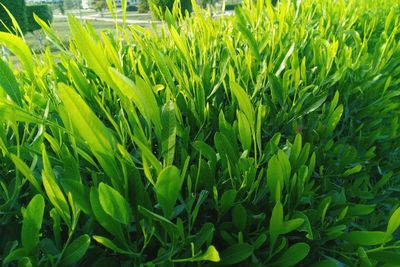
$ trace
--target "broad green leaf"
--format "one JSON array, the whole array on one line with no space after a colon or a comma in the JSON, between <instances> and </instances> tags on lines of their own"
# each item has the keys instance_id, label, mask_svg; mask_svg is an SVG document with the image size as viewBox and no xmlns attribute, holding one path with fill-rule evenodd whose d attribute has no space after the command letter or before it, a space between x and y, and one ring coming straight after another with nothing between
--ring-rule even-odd
<instances>
[{"instance_id":1,"label":"broad green leaf","mask_svg":"<svg viewBox=\"0 0 400 267\"><path fill-rule=\"evenodd\" d=\"M352 231L354 232L350 232L343 237L344 239L353 244L361 245L366 246L370 246L379 245L387 242L391 240L392 236L387 234L386 232L374 231Z\"/></svg>"},{"instance_id":2,"label":"broad green leaf","mask_svg":"<svg viewBox=\"0 0 400 267\"><path fill-rule=\"evenodd\" d=\"M202 141L196 141L192 143L193 147L210 161L213 163L211 164L216 164L217 160L217 158L215 150L210 146L204 142Z\"/></svg>"},{"instance_id":3,"label":"broad green leaf","mask_svg":"<svg viewBox=\"0 0 400 267\"><path fill-rule=\"evenodd\" d=\"M169 100L169 102L165 104L162 110L161 116L162 126L162 152L166 167L172 164L174 159L175 152L176 136L176 120L174 106L173 102Z\"/></svg>"},{"instance_id":4,"label":"broad green leaf","mask_svg":"<svg viewBox=\"0 0 400 267\"><path fill-rule=\"evenodd\" d=\"M22 242L23 247L28 251L32 251L36 247L39 242L39 234L42 224L45 204L42 196L38 194L34 196L28 205L24 213L23 212L22 232L21 236Z\"/></svg>"},{"instance_id":5,"label":"broad green leaf","mask_svg":"<svg viewBox=\"0 0 400 267\"><path fill-rule=\"evenodd\" d=\"M234 207L232 211L232 221L236 228L238 230L243 232L244 231L247 224L247 212L243 205L239 204L235 206Z\"/></svg>"},{"instance_id":6,"label":"broad green leaf","mask_svg":"<svg viewBox=\"0 0 400 267\"><path fill-rule=\"evenodd\" d=\"M280 233L281 234L285 234L293 231L298 229L299 227L303 225L304 221L304 219L298 218L299 219L294 219L287 221L283 222L282 229Z\"/></svg>"},{"instance_id":7,"label":"broad green leaf","mask_svg":"<svg viewBox=\"0 0 400 267\"><path fill-rule=\"evenodd\" d=\"M76 263L80 260L82 259L89 247L90 243L90 237L86 234L80 236L70 243L64 252L61 260L61 264L68 266Z\"/></svg>"},{"instance_id":8,"label":"broad green leaf","mask_svg":"<svg viewBox=\"0 0 400 267\"><path fill-rule=\"evenodd\" d=\"M128 225L131 220L131 210L129 204L123 196L116 190L108 185L104 183L100 183L98 188L99 196L99 201L104 211L109 215L115 220L123 224Z\"/></svg>"},{"instance_id":9,"label":"broad green leaf","mask_svg":"<svg viewBox=\"0 0 400 267\"><path fill-rule=\"evenodd\" d=\"M285 99L285 96L283 87L282 82L278 77L273 74L268 75L268 79L270 86L272 101L274 104L278 104L282 107Z\"/></svg>"},{"instance_id":10,"label":"broad green leaf","mask_svg":"<svg viewBox=\"0 0 400 267\"><path fill-rule=\"evenodd\" d=\"M122 175L115 159L113 152L116 147L116 143L114 138L106 127L83 100L72 88L60 83L59 88L59 97L63 103L63 107L68 114L69 120L64 122L65 126L71 123L74 129L79 135L86 142L104 170L112 180L122 177ZM118 183L113 182L113 186Z\"/></svg>"},{"instance_id":11,"label":"broad green leaf","mask_svg":"<svg viewBox=\"0 0 400 267\"><path fill-rule=\"evenodd\" d=\"M381 263L392 264L398 266L398 265L400 261L400 254L397 250L397 252L391 251L373 251L375 252L371 252L367 253L368 255L371 259L379 261Z\"/></svg>"},{"instance_id":12,"label":"broad green leaf","mask_svg":"<svg viewBox=\"0 0 400 267\"><path fill-rule=\"evenodd\" d=\"M121 224L115 220L103 210L101 203L100 205L99 197L99 193L97 189L98 188L92 187L90 193L90 202L93 213L98 223L105 229L116 237L120 242L124 242L126 240L122 231Z\"/></svg>"},{"instance_id":13,"label":"broad green leaf","mask_svg":"<svg viewBox=\"0 0 400 267\"><path fill-rule=\"evenodd\" d=\"M93 39L86 29L85 30L78 19L72 16L68 16L69 29L70 29L73 40L76 46L86 60L89 67L93 69L97 75L109 85L114 88L116 87L114 83L109 74L108 69L110 65L104 49L102 47L100 43Z\"/></svg>"},{"instance_id":14,"label":"broad green leaf","mask_svg":"<svg viewBox=\"0 0 400 267\"><path fill-rule=\"evenodd\" d=\"M220 258L221 256L221 264L224 265L231 265L241 263L252 255L254 251L254 247L249 244L245 243L241 243L243 244L236 244L229 247L222 252L221 253Z\"/></svg>"},{"instance_id":15,"label":"broad green leaf","mask_svg":"<svg viewBox=\"0 0 400 267\"><path fill-rule=\"evenodd\" d=\"M283 171L280 163L278 158L275 154L269 161L268 163L267 176L267 183L271 193L271 197L277 201L281 200L280 199L281 191L283 187L284 183Z\"/></svg>"},{"instance_id":16,"label":"broad green leaf","mask_svg":"<svg viewBox=\"0 0 400 267\"><path fill-rule=\"evenodd\" d=\"M222 194L220 202L221 210L221 214L223 214L227 212L232 206L235 200L237 195L237 191L235 189L231 189L226 191Z\"/></svg>"},{"instance_id":17,"label":"broad green leaf","mask_svg":"<svg viewBox=\"0 0 400 267\"><path fill-rule=\"evenodd\" d=\"M240 140L242 144L244 150L246 150L250 151L252 142L251 129L250 125L246 117L243 112L238 111L237 115L238 117L238 128Z\"/></svg>"},{"instance_id":18,"label":"broad green leaf","mask_svg":"<svg viewBox=\"0 0 400 267\"><path fill-rule=\"evenodd\" d=\"M249 96L242 88L234 79L233 69L230 69L230 88L232 93L236 98L239 105L240 109L245 115L251 128L253 128L255 124L255 112L252 104L250 100Z\"/></svg>"},{"instance_id":19,"label":"broad green leaf","mask_svg":"<svg viewBox=\"0 0 400 267\"><path fill-rule=\"evenodd\" d=\"M71 193L75 202L76 206L84 212L89 215L93 215L92 214L90 203L90 192L89 188L82 183L82 182L70 179L64 179L60 182L63 188L66 193Z\"/></svg>"},{"instance_id":20,"label":"broad green leaf","mask_svg":"<svg viewBox=\"0 0 400 267\"><path fill-rule=\"evenodd\" d=\"M0 32L0 44L4 44L11 52L15 54L22 64L27 72L28 75L31 81L35 81L33 57L29 47L28 46L24 41L24 40L17 36L10 33L2 32Z\"/></svg>"},{"instance_id":21,"label":"broad green leaf","mask_svg":"<svg viewBox=\"0 0 400 267\"><path fill-rule=\"evenodd\" d=\"M21 92L19 85L12 71L2 59L0 57L0 89L3 89L6 94L16 103L17 103L21 108L23 104L22 99L23 101L23 92Z\"/></svg>"},{"instance_id":22,"label":"broad green leaf","mask_svg":"<svg viewBox=\"0 0 400 267\"><path fill-rule=\"evenodd\" d=\"M155 186L157 198L164 213L168 219L172 214L173 209L177 200L182 186L183 180L181 176L178 168L174 166L169 166L161 171L159 175Z\"/></svg>"},{"instance_id":23,"label":"broad green leaf","mask_svg":"<svg viewBox=\"0 0 400 267\"><path fill-rule=\"evenodd\" d=\"M241 23L237 23L237 27L241 33L242 33L250 48L253 55L258 62L260 59L260 55L257 42L252 33L245 25ZM238 11L240 9L235 9L235 11Z\"/></svg>"},{"instance_id":24,"label":"broad green leaf","mask_svg":"<svg viewBox=\"0 0 400 267\"><path fill-rule=\"evenodd\" d=\"M155 129L159 136L162 128L160 110L155 96L152 88L141 78L137 76L136 79L136 83L121 73L117 70L113 68L109 68L110 75L115 83L119 89L120 93L127 97L129 100L133 101L143 116L150 122L150 121L155 125Z\"/></svg>"},{"instance_id":25,"label":"broad green leaf","mask_svg":"<svg viewBox=\"0 0 400 267\"><path fill-rule=\"evenodd\" d=\"M362 264L362 266L366 266L371 267L373 266L365 250L363 249L365 248L360 247L357 249L357 253L359 257Z\"/></svg>"},{"instance_id":26,"label":"broad green leaf","mask_svg":"<svg viewBox=\"0 0 400 267\"><path fill-rule=\"evenodd\" d=\"M19 248L12 251L5 257L3 262L1 262L5 265L13 261L19 260L25 258L23 257L29 256L29 251L28 251L24 248Z\"/></svg>"},{"instance_id":27,"label":"broad green leaf","mask_svg":"<svg viewBox=\"0 0 400 267\"><path fill-rule=\"evenodd\" d=\"M23 161L15 155L11 153L10 157L13 162L18 170L22 173L35 188L39 193L42 193L42 189L39 183L35 177L34 176L31 169L26 165L24 161Z\"/></svg>"},{"instance_id":28,"label":"broad green leaf","mask_svg":"<svg viewBox=\"0 0 400 267\"><path fill-rule=\"evenodd\" d=\"M277 202L274 207L272 211L272 215L271 215L269 228L270 238L271 247L273 247L278 237L283 230L283 205L279 202Z\"/></svg>"},{"instance_id":29,"label":"broad green leaf","mask_svg":"<svg viewBox=\"0 0 400 267\"><path fill-rule=\"evenodd\" d=\"M393 213L390 218L387 226L387 230L386 232L390 235L392 234L397 230L400 225L400 207L399 206Z\"/></svg>"},{"instance_id":30,"label":"broad green leaf","mask_svg":"<svg viewBox=\"0 0 400 267\"><path fill-rule=\"evenodd\" d=\"M310 250L310 246L308 244L304 243L296 243L287 249L283 255L279 258L275 265L280 266L285 266L289 267L290 266L294 266L303 260L308 254Z\"/></svg>"},{"instance_id":31,"label":"broad green leaf","mask_svg":"<svg viewBox=\"0 0 400 267\"><path fill-rule=\"evenodd\" d=\"M48 158L45 146L43 144L42 153L42 159L44 168L42 172L42 181L47 195L50 201L61 216L66 224L70 226L71 220L70 209L67 201L56 181L53 171Z\"/></svg>"}]
</instances>

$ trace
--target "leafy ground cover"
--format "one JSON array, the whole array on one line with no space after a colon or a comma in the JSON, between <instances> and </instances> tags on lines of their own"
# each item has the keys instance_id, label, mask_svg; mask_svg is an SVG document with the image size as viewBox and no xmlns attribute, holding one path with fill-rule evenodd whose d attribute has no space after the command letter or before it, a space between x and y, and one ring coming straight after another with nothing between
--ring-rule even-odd
<instances>
[{"instance_id":1,"label":"leafy ground cover","mask_svg":"<svg viewBox=\"0 0 400 267\"><path fill-rule=\"evenodd\" d=\"M397 266L400 261L399 224L400 118L400 7L398 1L328 0L279 1L275 7L268 1L245 1L234 15L215 18L194 5L194 13L184 18L176 11L167 11L161 29L136 26L115 25L115 31L96 32L89 22L82 25L74 16L68 19L71 38L68 49L54 30L42 22L47 38L62 52L54 54L48 49L41 55L33 54L22 38L0 32L0 42L6 45L21 62L16 67L11 60L0 61L0 172L0 242L2 265L9 266L16 263L26 266L291 266Z\"/></svg>"}]
</instances>

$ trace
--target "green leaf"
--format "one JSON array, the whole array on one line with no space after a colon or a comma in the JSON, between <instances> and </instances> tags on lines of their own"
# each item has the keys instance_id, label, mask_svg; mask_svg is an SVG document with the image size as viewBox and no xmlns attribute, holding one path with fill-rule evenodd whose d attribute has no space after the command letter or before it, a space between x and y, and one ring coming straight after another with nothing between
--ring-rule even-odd
<instances>
[{"instance_id":1,"label":"green leaf","mask_svg":"<svg viewBox=\"0 0 400 267\"><path fill-rule=\"evenodd\" d=\"M86 234L80 236L71 243L68 246L65 250L65 251L62 257L61 264L68 266L77 263L78 261L82 259L89 247L90 243L90 237Z\"/></svg>"},{"instance_id":2,"label":"green leaf","mask_svg":"<svg viewBox=\"0 0 400 267\"><path fill-rule=\"evenodd\" d=\"M362 170L362 166L359 164L357 165L352 168L345 171L342 175L342 176L346 177L359 172Z\"/></svg>"},{"instance_id":3,"label":"green leaf","mask_svg":"<svg viewBox=\"0 0 400 267\"><path fill-rule=\"evenodd\" d=\"M386 232L374 231L352 231L354 232L350 232L343 237L344 239L353 244L361 245L366 246L370 246L379 245L387 242L391 240L392 236L387 234Z\"/></svg>"},{"instance_id":4,"label":"green leaf","mask_svg":"<svg viewBox=\"0 0 400 267\"><path fill-rule=\"evenodd\" d=\"M90 191L88 187L86 186L81 182L75 180L69 179L64 179L60 182L63 188L66 193L71 193L73 197L75 203L77 207L87 214L92 216L92 212L90 204Z\"/></svg>"},{"instance_id":5,"label":"green leaf","mask_svg":"<svg viewBox=\"0 0 400 267\"><path fill-rule=\"evenodd\" d=\"M131 220L131 210L129 204L123 196L116 190L105 183L101 182L98 189L99 195L99 201L104 211L109 215L115 220L123 224L128 225Z\"/></svg>"},{"instance_id":6,"label":"green leaf","mask_svg":"<svg viewBox=\"0 0 400 267\"><path fill-rule=\"evenodd\" d=\"M120 92L123 95L133 102L138 108L141 113L147 120L148 122L152 121L155 126L157 135L161 134L162 125L161 123L160 110L157 102L152 88L141 78L137 76L136 79L136 83L121 73L117 70L113 68L109 68L109 72L112 78Z\"/></svg>"},{"instance_id":7,"label":"green leaf","mask_svg":"<svg viewBox=\"0 0 400 267\"><path fill-rule=\"evenodd\" d=\"M28 251L24 248L20 248L12 251L5 257L3 262L1 262L5 265L13 261L19 260L29 255L29 251Z\"/></svg>"},{"instance_id":8,"label":"green leaf","mask_svg":"<svg viewBox=\"0 0 400 267\"><path fill-rule=\"evenodd\" d=\"M21 236L22 242L23 247L28 251L32 251L36 247L39 242L39 235L42 224L43 217L45 204L42 196L38 194L34 196L28 205L24 213L23 212L22 232Z\"/></svg>"},{"instance_id":9,"label":"green leaf","mask_svg":"<svg viewBox=\"0 0 400 267\"><path fill-rule=\"evenodd\" d=\"M173 209L177 200L182 186L183 180L181 176L178 168L174 166L169 166L161 171L159 175L155 186L157 198L163 211L165 216L169 218L172 214Z\"/></svg>"},{"instance_id":10,"label":"green leaf","mask_svg":"<svg viewBox=\"0 0 400 267\"><path fill-rule=\"evenodd\" d=\"M11 99L21 107L22 107L23 103L22 101L23 97L23 92L20 91L19 85L12 71L5 62L1 59L0 60L0 89L2 88L5 92L8 96L9 95Z\"/></svg>"},{"instance_id":11,"label":"green leaf","mask_svg":"<svg viewBox=\"0 0 400 267\"><path fill-rule=\"evenodd\" d=\"M131 255L132 253L121 248L114 244L114 242L109 239L105 237L95 235L94 237L93 235L93 239L104 246L114 251L115 252L120 254Z\"/></svg>"},{"instance_id":12,"label":"green leaf","mask_svg":"<svg viewBox=\"0 0 400 267\"><path fill-rule=\"evenodd\" d=\"M284 230L283 227L283 205L279 202L277 202L274 207L272 211L272 216L271 214L269 229L270 235L270 239L271 247L273 247L279 234Z\"/></svg>"},{"instance_id":13,"label":"green leaf","mask_svg":"<svg viewBox=\"0 0 400 267\"><path fill-rule=\"evenodd\" d=\"M271 197L275 199L275 201L279 201L280 199L281 193L284 183L283 171L280 163L278 158L275 154L269 161L268 163L267 176L267 183L269 188L271 192Z\"/></svg>"},{"instance_id":14,"label":"green leaf","mask_svg":"<svg viewBox=\"0 0 400 267\"><path fill-rule=\"evenodd\" d=\"M193 147L210 161L213 163L211 164L216 164L217 160L217 158L215 150L210 146L204 142L202 141L196 141L192 143Z\"/></svg>"},{"instance_id":15,"label":"green leaf","mask_svg":"<svg viewBox=\"0 0 400 267\"><path fill-rule=\"evenodd\" d=\"M46 150L43 144L42 153L42 159L44 168L42 172L42 181L47 195L50 201L61 216L66 224L70 226L71 218L69 206L62 192L55 179L53 171L48 158Z\"/></svg>"},{"instance_id":16,"label":"green leaf","mask_svg":"<svg viewBox=\"0 0 400 267\"><path fill-rule=\"evenodd\" d=\"M20 159L20 158L13 154L10 154L10 157L13 162L18 170L23 174L34 187L39 193L42 193L42 189L39 183L35 177L34 176L31 169L27 166L25 162Z\"/></svg>"},{"instance_id":17,"label":"green leaf","mask_svg":"<svg viewBox=\"0 0 400 267\"><path fill-rule=\"evenodd\" d=\"M172 165L174 159L176 139L176 118L175 114L174 105L172 101L167 102L162 109L161 117L162 127L162 152L166 167Z\"/></svg>"},{"instance_id":18,"label":"green leaf","mask_svg":"<svg viewBox=\"0 0 400 267\"><path fill-rule=\"evenodd\" d=\"M232 221L236 228L238 230L243 232L244 231L247 224L247 212L243 205L239 204L235 206L234 207L232 213Z\"/></svg>"},{"instance_id":19,"label":"green leaf","mask_svg":"<svg viewBox=\"0 0 400 267\"><path fill-rule=\"evenodd\" d=\"M248 258L253 254L254 248L254 247L249 244L245 243L241 243L243 244L235 244L229 247L221 253L221 260L222 258L221 264L224 265L231 265L236 264L242 262Z\"/></svg>"},{"instance_id":20,"label":"green leaf","mask_svg":"<svg viewBox=\"0 0 400 267\"><path fill-rule=\"evenodd\" d=\"M111 179L115 179L115 177L122 177L122 175L115 159L113 152L116 147L116 143L114 138L111 134L109 130L90 108L86 102L70 87L60 83L59 88L59 95L66 113L67 113L69 118L63 118L64 125L68 125L71 123L74 129L90 148L91 152L95 155L100 164ZM118 183L113 183L114 185Z\"/></svg>"},{"instance_id":21,"label":"green leaf","mask_svg":"<svg viewBox=\"0 0 400 267\"><path fill-rule=\"evenodd\" d=\"M251 129L250 125L246 117L243 112L240 111L239 110L237 115L238 117L238 128L240 140L242 144L244 150L246 150L250 151L252 142Z\"/></svg>"},{"instance_id":22,"label":"green leaf","mask_svg":"<svg viewBox=\"0 0 400 267\"><path fill-rule=\"evenodd\" d=\"M254 127L255 123L255 112L252 104L250 100L249 96L243 89L234 79L234 74L233 69L230 69L229 71L231 91L236 98L238 102L240 109L244 113L248 120L250 127Z\"/></svg>"},{"instance_id":23,"label":"green leaf","mask_svg":"<svg viewBox=\"0 0 400 267\"><path fill-rule=\"evenodd\" d=\"M379 263L393 264L398 266L398 265L400 261L400 252L384 251L373 251L375 252L371 252L367 253L370 258L374 260L381 262Z\"/></svg>"},{"instance_id":24,"label":"green leaf","mask_svg":"<svg viewBox=\"0 0 400 267\"><path fill-rule=\"evenodd\" d=\"M86 60L89 67L94 70L97 75L109 85L114 88L115 86L109 74L108 70L110 63L106 55L105 51L102 47L100 42L98 42L92 38L90 34L85 30L80 21L76 18L72 16L68 16L69 29L70 29L72 37L76 46Z\"/></svg>"},{"instance_id":25,"label":"green leaf","mask_svg":"<svg viewBox=\"0 0 400 267\"><path fill-rule=\"evenodd\" d=\"M272 102L275 104L279 103L280 106L283 106L284 98L284 91L281 80L276 76L273 74L269 74L268 76L268 80L270 85Z\"/></svg>"},{"instance_id":26,"label":"green leaf","mask_svg":"<svg viewBox=\"0 0 400 267\"><path fill-rule=\"evenodd\" d=\"M121 224L115 220L103 210L102 206L99 201L99 193L97 189L98 188L92 187L90 193L90 202L93 213L98 223L105 229L116 237L120 242L124 242L125 238L122 232Z\"/></svg>"},{"instance_id":27,"label":"green leaf","mask_svg":"<svg viewBox=\"0 0 400 267\"><path fill-rule=\"evenodd\" d=\"M10 33L2 32L0 32L0 44L4 44L9 50L15 54L22 64L27 72L28 75L31 80L31 81L35 81L33 58L33 57L29 47L28 46L25 42L24 40L17 36Z\"/></svg>"},{"instance_id":28,"label":"green leaf","mask_svg":"<svg viewBox=\"0 0 400 267\"><path fill-rule=\"evenodd\" d=\"M400 225L400 207L399 206L393 213L390 218L387 226L387 230L386 232L390 235L392 234L397 230Z\"/></svg>"},{"instance_id":29,"label":"green leaf","mask_svg":"<svg viewBox=\"0 0 400 267\"><path fill-rule=\"evenodd\" d=\"M281 234L285 234L293 231L297 229L304 224L304 219L298 218L299 219L295 219L283 222L282 229L280 233Z\"/></svg>"},{"instance_id":30,"label":"green leaf","mask_svg":"<svg viewBox=\"0 0 400 267\"><path fill-rule=\"evenodd\" d=\"M279 258L275 265L280 266L286 266L284 267L294 266L303 260L308 254L310 250L310 246L308 244L304 243L296 243L287 249L283 255Z\"/></svg>"},{"instance_id":31,"label":"green leaf","mask_svg":"<svg viewBox=\"0 0 400 267\"><path fill-rule=\"evenodd\" d=\"M193 262L198 261L205 261L218 262L220 261L220 257L218 252L216 248L212 245L208 247L204 254L201 255L193 258L192 260Z\"/></svg>"},{"instance_id":32,"label":"green leaf","mask_svg":"<svg viewBox=\"0 0 400 267\"><path fill-rule=\"evenodd\" d=\"M225 214L232 206L236 198L237 194L237 193L235 189L231 189L226 191L222 194L220 202L221 208L221 214Z\"/></svg>"}]
</instances>

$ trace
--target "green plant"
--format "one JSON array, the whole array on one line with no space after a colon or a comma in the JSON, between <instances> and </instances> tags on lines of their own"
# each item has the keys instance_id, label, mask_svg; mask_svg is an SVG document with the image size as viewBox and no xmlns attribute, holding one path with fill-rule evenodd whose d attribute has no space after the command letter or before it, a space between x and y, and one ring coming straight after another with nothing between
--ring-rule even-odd
<instances>
[{"instance_id":1,"label":"green plant","mask_svg":"<svg viewBox=\"0 0 400 267\"><path fill-rule=\"evenodd\" d=\"M18 32L15 28L14 30L14 25L10 16L6 10L7 9L13 16L23 32L26 31L27 24L26 17L26 9L25 0L1 0L0 3L0 19L2 23L0 21L0 31L7 31Z\"/></svg>"},{"instance_id":2,"label":"green plant","mask_svg":"<svg viewBox=\"0 0 400 267\"><path fill-rule=\"evenodd\" d=\"M47 37L60 51L33 55L21 37L0 32L0 41L19 59L18 67L9 59L0 61L0 139L0 212L2 260L4 265L16 263L21 265L144 266L191 266L195 265L258 266L396 266L400 253L399 233L400 209L398 197L400 170L399 86L400 82L400 5L398 1L366 0L333 1L327 0L279 1L275 7L270 1L250 0L235 9L235 15L215 17L194 4L192 16L182 16L177 5L163 14L165 20L157 27L145 28L135 25L116 25L116 32L105 30L98 35L88 23L82 25L77 18L68 17L72 40L66 48L51 27L39 20Z\"/></svg>"},{"instance_id":3,"label":"green plant","mask_svg":"<svg viewBox=\"0 0 400 267\"><path fill-rule=\"evenodd\" d=\"M27 26L28 24L27 31L29 31L30 32L41 29L40 25L36 22L34 18L34 14L40 18L42 20L49 24L53 21L53 12L50 6L46 5L28 5L26 8Z\"/></svg>"}]
</instances>

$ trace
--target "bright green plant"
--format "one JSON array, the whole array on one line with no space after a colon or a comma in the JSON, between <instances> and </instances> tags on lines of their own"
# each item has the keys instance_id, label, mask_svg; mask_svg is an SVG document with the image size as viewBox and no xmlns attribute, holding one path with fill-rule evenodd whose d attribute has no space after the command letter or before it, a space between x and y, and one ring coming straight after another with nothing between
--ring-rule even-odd
<instances>
[{"instance_id":1,"label":"bright green plant","mask_svg":"<svg viewBox=\"0 0 400 267\"><path fill-rule=\"evenodd\" d=\"M49 25L53 20L53 12L50 6L48 5L28 5L26 8L27 26L27 31L31 32L42 29L41 28L41 26L35 21L34 16L35 15L37 16L42 20L48 23Z\"/></svg>"},{"instance_id":2,"label":"bright green plant","mask_svg":"<svg viewBox=\"0 0 400 267\"><path fill-rule=\"evenodd\" d=\"M243 1L232 16L213 17L193 3L193 15L183 17L177 6L162 13L165 19L159 26L148 29L133 25L116 25L116 33L106 30L97 35L89 23L82 24L74 17L68 17L71 39L67 49L52 28L39 19L47 38L61 51L33 54L22 38L6 33L0 33L0 40L18 59L18 65L9 58L0 63L0 111L0 211L2 260L4 265L83 266L201 266L387 266L398 264L400 252L399 234L400 210L398 197L400 168L399 88L400 80L400 7L397 1L367 0L332 1L326 0L278 1L275 6L269 1Z\"/></svg>"}]
</instances>

